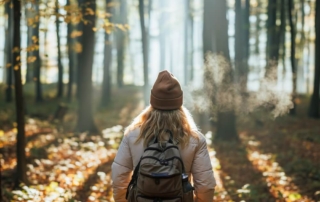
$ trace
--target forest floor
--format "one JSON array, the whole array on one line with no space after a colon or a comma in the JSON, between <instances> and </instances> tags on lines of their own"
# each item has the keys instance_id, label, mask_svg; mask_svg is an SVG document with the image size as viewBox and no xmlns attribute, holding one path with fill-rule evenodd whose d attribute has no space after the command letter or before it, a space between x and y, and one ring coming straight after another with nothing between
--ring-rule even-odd
<instances>
[{"instance_id":1,"label":"forest floor","mask_svg":"<svg viewBox=\"0 0 320 202\"><path fill-rule=\"evenodd\" d=\"M2 201L71 201L113 201L110 175L112 162L117 150L123 130L143 108L142 95L139 88L127 86L113 91L111 102L109 106L104 108L97 107L94 117L98 127L102 132L96 135L76 134L72 132L75 125L76 115L76 106L75 102L68 103L65 99L54 99L53 86L46 86L45 102L37 103L33 102L33 95L26 93L27 123L26 127L27 145L27 157L29 186L23 186L21 190L12 190L16 162L15 155L15 144L16 126L14 122L14 105L0 101L0 140ZM238 117L238 132L241 142L229 142L213 141L212 146L208 140L211 160L217 184L214 200L220 201L320 201L320 120L309 119L306 115L308 103L307 98L302 97L297 108L297 116L288 115L274 119L269 118L264 112L258 112ZM65 102L69 110L62 121L51 119L60 102ZM95 103L99 103L99 96L95 96ZM26 91L33 88L33 86L26 86ZM201 131L205 134L209 134L207 129ZM93 92L98 95L100 91ZM202 123L197 123L201 128Z\"/></svg>"}]
</instances>

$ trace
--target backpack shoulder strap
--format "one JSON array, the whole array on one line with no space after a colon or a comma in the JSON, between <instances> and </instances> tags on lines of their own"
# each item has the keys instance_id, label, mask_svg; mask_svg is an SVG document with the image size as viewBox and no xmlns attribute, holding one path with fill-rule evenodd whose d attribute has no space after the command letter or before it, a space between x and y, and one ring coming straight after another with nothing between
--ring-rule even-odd
<instances>
[{"instance_id":1,"label":"backpack shoulder strap","mask_svg":"<svg viewBox=\"0 0 320 202\"><path fill-rule=\"evenodd\" d=\"M140 158L139 162L135 168L130 182L127 188L126 196L126 200L128 198L129 190L130 190L130 186L134 185L136 183L138 175L140 164L141 160Z\"/></svg>"}]
</instances>

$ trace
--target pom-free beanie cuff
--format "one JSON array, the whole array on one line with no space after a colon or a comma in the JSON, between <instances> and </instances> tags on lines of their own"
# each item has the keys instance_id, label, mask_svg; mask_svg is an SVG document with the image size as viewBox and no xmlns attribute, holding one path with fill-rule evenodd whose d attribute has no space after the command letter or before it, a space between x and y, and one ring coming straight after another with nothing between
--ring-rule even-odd
<instances>
[{"instance_id":1,"label":"pom-free beanie cuff","mask_svg":"<svg viewBox=\"0 0 320 202\"><path fill-rule=\"evenodd\" d=\"M151 93L150 99L150 103L154 108L162 110L172 110L177 109L181 107L183 103L183 95L182 93L179 97L171 99L164 99L158 98Z\"/></svg>"}]
</instances>

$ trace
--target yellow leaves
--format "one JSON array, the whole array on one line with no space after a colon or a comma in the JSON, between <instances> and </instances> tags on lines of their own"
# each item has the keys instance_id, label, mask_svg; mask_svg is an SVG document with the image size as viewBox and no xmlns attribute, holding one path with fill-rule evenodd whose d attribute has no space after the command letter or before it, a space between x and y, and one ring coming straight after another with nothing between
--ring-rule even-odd
<instances>
[{"instance_id":1,"label":"yellow leaves","mask_svg":"<svg viewBox=\"0 0 320 202\"><path fill-rule=\"evenodd\" d=\"M81 53L82 51L82 44L78 42L77 41L73 47L73 50L77 53Z\"/></svg>"},{"instance_id":2,"label":"yellow leaves","mask_svg":"<svg viewBox=\"0 0 320 202\"><path fill-rule=\"evenodd\" d=\"M32 41L33 43L37 43L38 41L38 40L37 36L32 36Z\"/></svg>"},{"instance_id":3,"label":"yellow leaves","mask_svg":"<svg viewBox=\"0 0 320 202\"><path fill-rule=\"evenodd\" d=\"M18 71L20 66L21 65L15 65L14 68L15 71Z\"/></svg>"},{"instance_id":4,"label":"yellow leaves","mask_svg":"<svg viewBox=\"0 0 320 202\"><path fill-rule=\"evenodd\" d=\"M27 63L32 63L36 61L37 59L37 57L35 56L29 56L27 59Z\"/></svg>"},{"instance_id":5,"label":"yellow leaves","mask_svg":"<svg viewBox=\"0 0 320 202\"><path fill-rule=\"evenodd\" d=\"M119 29L123 31L128 31L130 27L128 24L115 24L115 26Z\"/></svg>"},{"instance_id":6,"label":"yellow leaves","mask_svg":"<svg viewBox=\"0 0 320 202\"><path fill-rule=\"evenodd\" d=\"M94 9L88 8L86 8L85 13L85 15L93 15L96 13L92 10Z\"/></svg>"},{"instance_id":7,"label":"yellow leaves","mask_svg":"<svg viewBox=\"0 0 320 202\"><path fill-rule=\"evenodd\" d=\"M13 52L18 53L16 52L20 52L20 48L16 47L14 47L12 51Z\"/></svg>"},{"instance_id":8,"label":"yellow leaves","mask_svg":"<svg viewBox=\"0 0 320 202\"><path fill-rule=\"evenodd\" d=\"M71 32L70 37L72 38L76 38L80 36L82 36L83 32L81 31L75 30Z\"/></svg>"},{"instance_id":9,"label":"yellow leaves","mask_svg":"<svg viewBox=\"0 0 320 202\"><path fill-rule=\"evenodd\" d=\"M46 188L46 192L49 193L55 191L55 190L58 186L58 183L56 182L51 182Z\"/></svg>"},{"instance_id":10,"label":"yellow leaves","mask_svg":"<svg viewBox=\"0 0 320 202\"><path fill-rule=\"evenodd\" d=\"M6 66L6 68L9 68L13 65L11 63L7 63Z\"/></svg>"},{"instance_id":11,"label":"yellow leaves","mask_svg":"<svg viewBox=\"0 0 320 202\"><path fill-rule=\"evenodd\" d=\"M1 138L4 134L4 131L2 130L0 130L0 136Z\"/></svg>"},{"instance_id":12,"label":"yellow leaves","mask_svg":"<svg viewBox=\"0 0 320 202\"><path fill-rule=\"evenodd\" d=\"M20 56L17 56L16 59L16 61L20 61Z\"/></svg>"},{"instance_id":13,"label":"yellow leaves","mask_svg":"<svg viewBox=\"0 0 320 202\"><path fill-rule=\"evenodd\" d=\"M105 28L106 33L110 34L113 30L114 28L114 24L110 23L109 20L106 20L105 24L103 26L104 30Z\"/></svg>"}]
</instances>

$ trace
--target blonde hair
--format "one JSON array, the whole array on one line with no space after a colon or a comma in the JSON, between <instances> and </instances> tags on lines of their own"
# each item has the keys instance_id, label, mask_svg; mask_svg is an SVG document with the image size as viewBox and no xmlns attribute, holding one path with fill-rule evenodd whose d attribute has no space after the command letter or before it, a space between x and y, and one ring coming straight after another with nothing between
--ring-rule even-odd
<instances>
[{"instance_id":1,"label":"blonde hair","mask_svg":"<svg viewBox=\"0 0 320 202\"><path fill-rule=\"evenodd\" d=\"M141 112L125 130L125 136L131 131L135 129L140 127L140 133L136 141L136 143L144 139L144 146L145 146L154 139L157 134L157 136L159 141L164 141L168 134L165 130L170 130L173 136L173 141L180 144L182 148L189 143L190 136L195 136L193 137L198 138L198 129L191 115L187 109L183 106L178 109L169 111L159 110L156 109L149 105L146 109Z\"/></svg>"}]
</instances>

